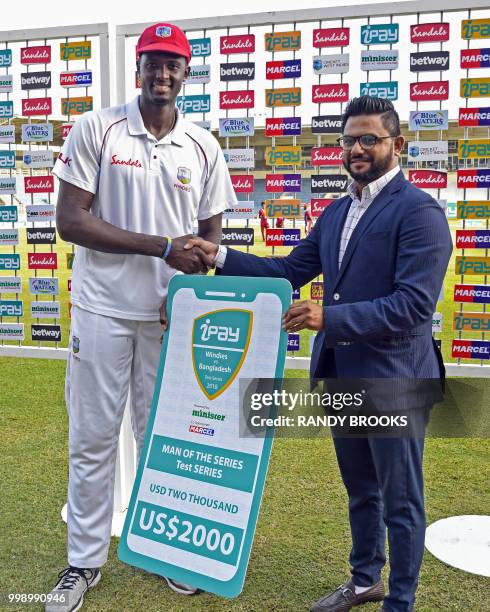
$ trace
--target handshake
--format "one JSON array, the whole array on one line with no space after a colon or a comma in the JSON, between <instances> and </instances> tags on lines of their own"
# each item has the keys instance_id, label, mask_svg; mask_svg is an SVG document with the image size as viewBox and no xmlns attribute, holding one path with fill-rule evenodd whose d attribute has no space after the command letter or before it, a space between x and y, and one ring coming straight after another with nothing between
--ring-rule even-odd
<instances>
[{"instance_id":1,"label":"handshake","mask_svg":"<svg viewBox=\"0 0 490 612\"><path fill-rule=\"evenodd\" d=\"M201 238L188 235L172 239L171 250L165 260L167 264L175 269L188 274L202 273L206 273L213 267L219 246Z\"/></svg>"}]
</instances>

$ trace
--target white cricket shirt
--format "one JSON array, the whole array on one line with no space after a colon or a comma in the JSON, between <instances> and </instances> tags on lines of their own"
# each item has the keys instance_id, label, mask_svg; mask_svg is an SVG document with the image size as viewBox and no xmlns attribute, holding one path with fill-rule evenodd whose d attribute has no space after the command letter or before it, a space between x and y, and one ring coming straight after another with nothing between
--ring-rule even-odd
<instances>
[{"instance_id":1,"label":"white cricket shirt","mask_svg":"<svg viewBox=\"0 0 490 612\"><path fill-rule=\"evenodd\" d=\"M211 134L178 114L174 130L159 141L146 130L139 108L139 96L127 104L84 114L73 126L53 170L57 177L95 195L91 209L92 214L122 229L153 235L176 237L192 233L196 220L205 220L235 205L236 199L223 154L217 141ZM158 320L160 307L167 291L168 281L176 272L160 258L139 255L105 253L77 246L73 270L71 302L79 307L102 315L137 320Z\"/></svg>"}]
</instances>

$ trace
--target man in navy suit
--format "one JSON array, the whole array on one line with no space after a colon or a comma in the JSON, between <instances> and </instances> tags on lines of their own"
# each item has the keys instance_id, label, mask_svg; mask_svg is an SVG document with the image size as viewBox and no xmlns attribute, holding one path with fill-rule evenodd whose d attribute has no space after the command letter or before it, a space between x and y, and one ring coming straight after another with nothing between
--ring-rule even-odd
<instances>
[{"instance_id":1,"label":"man in navy suit","mask_svg":"<svg viewBox=\"0 0 490 612\"><path fill-rule=\"evenodd\" d=\"M289 279L295 289L324 273L324 298L321 306L309 300L293 304L284 316L284 327L291 332L307 329L317 330L311 361L311 378L346 378L437 379L445 377L441 354L432 339L432 317L452 250L452 242L444 212L435 199L407 182L398 165L404 142L397 113L390 101L364 96L352 100L346 108L342 122L343 164L353 179L346 196L335 200L321 215L309 236L285 258L261 258L195 239L190 242L206 251L212 263L225 275L282 277ZM313 612L344 612L366 601L383 601L382 611L399 612L412 611L424 547L425 523L422 468L424 435L417 437L377 438L333 438L339 466L348 495L352 543L350 558L352 578L314 604ZM389 593L385 595L381 572L385 562L386 528L388 532L390 566Z\"/></svg>"}]
</instances>

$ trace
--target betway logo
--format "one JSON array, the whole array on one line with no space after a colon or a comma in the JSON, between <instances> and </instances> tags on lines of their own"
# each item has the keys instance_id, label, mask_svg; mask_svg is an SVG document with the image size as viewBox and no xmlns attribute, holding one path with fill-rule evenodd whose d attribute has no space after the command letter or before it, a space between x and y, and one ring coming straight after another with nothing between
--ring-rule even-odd
<instances>
[{"instance_id":1,"label":"betway logo","mask_svg":"<svg viewBox=\"0 0 490 612\"><path fill-rule=\"evenodd\" d=\"M442 68L446 68L449 63L449 54L442 56L424 55L420 57L417 57L418 54L411 54L410 61L410 65L415 67L420 66L434 66Z\"/></svg>"},{"instance_id":2,"label":"betway logo","mask_svg":"<svg viewBox=\"0 0 490 612\"><path fill-rule=\"evenodd\" d=\"M254 67L241 67L233 66L229 68L226 68L225 65L221 65L220 72L220 77L227 76L238 76L252 78L254 74Z\"/></svg>"},{"instance_id":3,"label":"betway logo","mask_svg":"<svg viewBox=\"0 0 490 612\"><path fill-rule=\"evenodd\" d=\"M223 237L226 241L235 242L244 242L252 244L254 237L252 233L248 233L237 231L227 231L225 227L222 231Z\"/></svg>"},{"instance_id":4,"label":"betway logo","mask_svg":"<svg viewBox=\"0 0 490 612\"><path fill-rule=\"evenodd\" d=\"M28 77L24 76L21 77L21 85L44 85L48 88L51 80L50 72L44 75L33 75Z\"/></svg>"},{"instance_id":5,"label":"betway logo","mask_svg":"<svg viewBox=\"0 0 490 612\"><path fill-rule=\"evenodd\" d=\"M46 338L57 341L61 340L61 329L58 327L51 328L36 326L32 325L32 339L41 339Z\"/></svg>"}]
</instances>

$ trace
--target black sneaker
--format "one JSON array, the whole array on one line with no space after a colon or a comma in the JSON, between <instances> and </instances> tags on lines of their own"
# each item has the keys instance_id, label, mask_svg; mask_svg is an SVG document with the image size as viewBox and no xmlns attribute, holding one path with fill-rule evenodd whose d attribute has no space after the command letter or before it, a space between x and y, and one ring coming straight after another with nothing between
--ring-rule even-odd
<instances>
[{"instance_id":1,"label":"black sneaker","mask_svg":"<svg viewBox=\"0 0 490 612\"><path fill-rule=\"evenodd\" d=\"M54 588L47 597L48 599L45 606L45 612L76 612L82 607L84 595L88 589L95 587L100 580L101 574L98 568L92 569L84 569L70 566L59 573L59 578Z\"/></svg>"},{"instance_id":2,"label":"black sneaker","mask_svg":"<svg viewBox=\"0 0 490 612\"><path fill-rule=\"evenodd\" d=\"M202 592L200 589L192 587L192 586L184 583L180 583L168 577L164 577L169 587L175 592L184 595L194 595L198 594Z\"/></svg>"}]
</instances>

